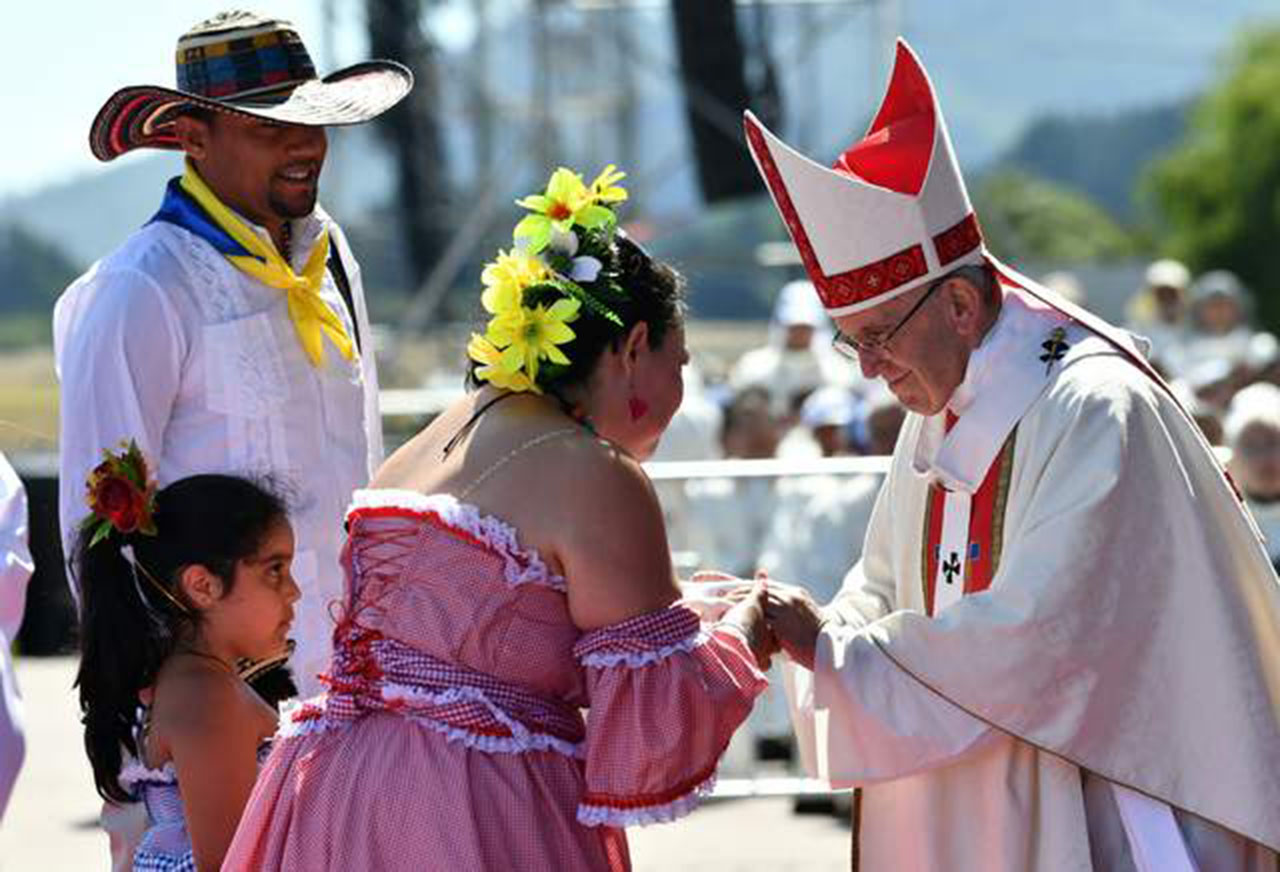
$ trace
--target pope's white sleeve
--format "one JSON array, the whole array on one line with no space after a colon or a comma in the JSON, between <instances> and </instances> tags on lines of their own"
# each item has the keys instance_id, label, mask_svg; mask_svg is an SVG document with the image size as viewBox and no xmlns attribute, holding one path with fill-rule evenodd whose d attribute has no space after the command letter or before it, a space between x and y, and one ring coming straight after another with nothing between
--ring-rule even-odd
<instances>
[{"instance_id":1,"label":"pope's white sleeve","mask_svg":"<svg viewBox=\"0 0 1280 872\"><path fill-rule=\"evenodd\" d=\"M60 299L54 314L55 359L61 384L59 509L65 557L70 561L78 527L86 512L84 493L86 476L101 460L104 449L115 449L122 440L133 439L153 464L163 449L165 433L178 392L189 341L179 316L167 294L147 275L133 268L94 272ZM73 593L79 592L75 581L71 578Z\"/></svg>"},{"instance_id":2,"label":"pope's white sleeve","mask_svg":"<svg viewBox=\"0 0 1280 872\"><path fill-rule=\"evenodd\" d=\"M855 786L906 776L956 762L965 755L979 751L995 730L931 690L890 660L874 641L875 626L861 629L838 624L824 628L817 645L813 673L807 673L813 711L814 753L812 763L815 773L839 786Z\"/></svg>"}]
</instances>

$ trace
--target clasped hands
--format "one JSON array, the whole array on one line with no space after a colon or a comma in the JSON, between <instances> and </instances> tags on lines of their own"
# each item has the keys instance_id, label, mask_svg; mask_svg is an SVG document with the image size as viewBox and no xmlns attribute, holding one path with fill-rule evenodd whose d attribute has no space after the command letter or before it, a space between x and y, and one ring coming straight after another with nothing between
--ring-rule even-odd
<instances>
[{"instance_id":1,"label":"clasped hands","mask_svg":"<svg viewBox=\"0 0 1280 872\"><path fill-rule=\"evenodd\" d=\"M753 581L717 572L696 572L686 587L687 591L697 591L701 584L713 588L716 594L732 603L720 620L735 627L744 635L761 668L767 668L775 654L783 652L795 662L808 669L812 669L817 638L827 616L804 588L770 579L761 571Z\"/></svg>"}]
</instances>

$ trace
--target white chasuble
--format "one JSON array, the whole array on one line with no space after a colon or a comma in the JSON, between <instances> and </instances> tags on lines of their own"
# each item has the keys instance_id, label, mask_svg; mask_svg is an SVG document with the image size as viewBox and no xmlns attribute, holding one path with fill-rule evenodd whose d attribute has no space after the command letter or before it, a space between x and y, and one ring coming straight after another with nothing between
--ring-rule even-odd
<instances>
[{"instance_id":1,"label":"white chasuble","mask_svg":"<svg viewBox=\"0 0 1280 872\"><path fill-rule=\"evenodd\" d=\"M1255 534L1203 439L1166 392L1102 338L1010 291L998 322L974 356L946 416L909 416L869 526L863 558L848 574L818 641L814 673L792 666L786 673L801 756L810 772L839 786L860 788L854 868L911 872L999 872L1178 869L1177 851L1200 872L1277 872L1280 814L1280 587Z\"/></svg>"}]
</instances>

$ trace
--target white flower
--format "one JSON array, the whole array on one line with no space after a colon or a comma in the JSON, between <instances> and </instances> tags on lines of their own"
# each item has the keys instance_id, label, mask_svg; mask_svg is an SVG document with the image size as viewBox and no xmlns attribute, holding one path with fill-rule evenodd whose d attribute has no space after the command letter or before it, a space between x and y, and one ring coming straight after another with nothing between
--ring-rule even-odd
<instances>
[{"instance_id":1,"label":"white flower","mask_svg":"<svg viewBox=\"0 0 1280 872\"><path fill-rule=\"evenodd\" d=\"M579 240L577 236L572 230L562 231L554 231L548 245L548 249L569 258L574 258L579 247Z\"/></svg>"},{"instance_id":2,"label":"white flower","mask_svg":"<svg viewBox=\"0 0 1280 872\"><path fill-rule=\"evenodd\" d=\"M569 278L575 282L584 283L594 282L602 269L603 265L598 259L588 256L574 258Z\"/></svg>"},{"instance_id":3,"label":"white flower","mask_svg":"<svg viewBox=\"0 0 1280 872\"><path fill-rule=\"evenodd\" d=\"M571 261L567 278L578 283L589 283L595 281L604 265L596 258L589 256L576 257L580 242L579 237L572 230L566 231L555 230L552 235L546 250ZM542 258L545 264L546 258Z\"/></svg>"}]
</instances>

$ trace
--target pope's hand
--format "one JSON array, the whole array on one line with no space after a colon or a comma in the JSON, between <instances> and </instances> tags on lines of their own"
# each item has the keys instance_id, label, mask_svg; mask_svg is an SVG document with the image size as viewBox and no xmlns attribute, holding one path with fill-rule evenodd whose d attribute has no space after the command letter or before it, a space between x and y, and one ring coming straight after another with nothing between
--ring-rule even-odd
<instances>
[{"instance_id":1,"label":"pope's hand","mask_svg":"<svg viewBox=\"0 0 1280 872\"><path fill-rule=\"evenodd\" d=\"M804 588L769 580L764 608L769 627L781 648L796 663L808 669L813 669L814 654L819 633L827 619L822 610Z\"/></svg>"},{"instance_id":2,"label":"pope's hand","mask_svg":"<svg viewBox=\"0 0 1280 872\"><path fill-rule=\"evenodd\" d=\"M756 658L758 666L762 669L768 669L772 656L779 650L777 642L766 621L764 610L766 594L764 585L758 582L750 589L750 594L744 597L725 613L721 623L732 625L742 633Z\"/></svg>"}]
</instances>

